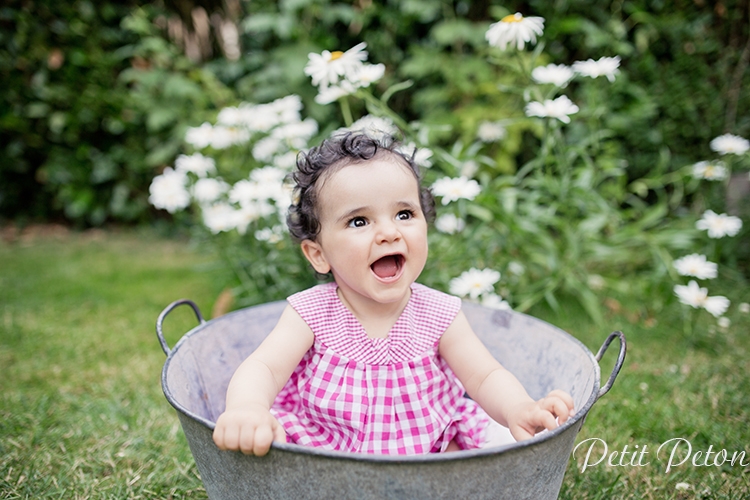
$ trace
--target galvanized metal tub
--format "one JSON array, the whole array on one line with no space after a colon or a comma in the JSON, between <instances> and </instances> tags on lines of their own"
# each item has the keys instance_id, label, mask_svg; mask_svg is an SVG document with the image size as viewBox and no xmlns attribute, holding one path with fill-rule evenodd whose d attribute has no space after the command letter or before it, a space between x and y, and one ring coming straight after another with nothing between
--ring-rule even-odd
<instances>
[{"instance_id":1,"label":"galvanized metal tub","mask_svg":"<svg viewBox=\"0 0 750 500\"><path fill-rule=\"evenodd\" d=\"M541 320L516 312L495 310L465 302L463 309L473 328L494 356L520 380L533 398L541 398L553 389L563 389L573 396L577 414L555 430L522 442L474 450L416 456L390 456L328 451L291 444L274 444L267 456L257 457L219 450L213 443L212 434L216 419L224 410L226 388L235 369L260 343L274 326L286 304L282 301L246 308L206 322L193 302L183 299L170 304L158 317L156 327L158 339L167 357L162 374L162 387L168 401L176 410L208 495L212 499L300 499L311 498L402 499L470 498L475 499L557 499L576 436L593 404L610 389L624 361L626 346L624 335L620 332L610 334L596 356L569 334ZM188 332L171 350L163 337L163 322L170 311L184 303L193 308L200 325ZM601 388L599 361L614 338L619 340L619 353L607 383Z\"/></svg>"}]
</instances>

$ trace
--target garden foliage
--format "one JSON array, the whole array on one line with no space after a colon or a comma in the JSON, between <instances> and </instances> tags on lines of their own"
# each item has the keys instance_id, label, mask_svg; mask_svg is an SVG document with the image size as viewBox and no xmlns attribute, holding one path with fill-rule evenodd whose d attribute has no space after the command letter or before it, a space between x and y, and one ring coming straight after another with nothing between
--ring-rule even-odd
<instances>
[{"instance_id":1,"label":"garden foliage","mask_svg":"<svg viewBox=\"0 0 750 500\"><path fill-rule=\"evenodd\" d=\"M186 123L197 118L202 111L230 101L232 94L208 71L193 64L162 36L162 31L154 23L161 11L151 7L137 8L135 2L92 2L81 0L73 2L16 2L0 8L0 79L3 87L0 108L0 214L13 218L64 218L82 225L99 225L109 220L146 221L148 216L147 189L150 179L179 153Z\"/></svg>"},{"instance_id":2,"label":"garden foliage","mask_svg":"<svg viewBox=\"0 0 750 500\"><path fill-rule=\"evenodd\" d=\"M512 97L494 92L496 77L476 52L488 23L514 11L546 18L547 62L565 63L599 57L604 53L621 56L625 72L608 94L607 113L599 113L627 155L629 176L668 172L703 157L709 140L724 131L748 136L750 118L742 110L750 109L750 87L742 84L750 56L748 6L741 2L644 1L476 2L427 0L347 2L312 0L242 2L243 18L239 20L243 56L235 62L218 58L202 66L186 60L167 38L164 19L172 15L161 2L96 2L77 0L73 2L10 2L0 9L0 71L3 87L0 113L0 214L10 218L64 216L70 220L96 225L108 220L144 220L148 180L174 159L184 127L203 119L202 111L227 105L232 99L228 84L237 99L264 103L291 93L304 97L306 112L326 127L334 120L331 110L313 104L314 92L301 72L309 53L350 47L366 41L372 60L388 66L385 82L412 80L412 87L393 96L390 105L403 117L450 124L465 141L483 119L502 116ZM524 133L500 144L493 153L499 164L511 169L533 157L533 139Z\"/></svg>"},{"instance_id":3,"label":"garden foliage","mask_svg":"<svg viewBox=\"0 0 750 500\"><path fill-rule=\"evenodd\" d=\"M634 88L620 59L603 46L596 57L559 66L545 48L555 43L542 36L544 20L494 8L500 23L464 20L464 29L443 26L442 36L452 38L452 46L414 47L395 68L376 60L361 41L345 52L325 50L297 63L300 53L278 64L299 70L287 80L293 83L306 73L314 83L298 93L315 100L304 111L319 120L323 136L336 126L402 134L406 149L418 147L417 160L439 201L437 231L431 235L432 260L421 278L424 283L501 308L512 306L523 311L543 300L556 310L562 297L574 297L593 319L601 320L599 291L607 287L609 293L648 294L656 310L677 296L681 302L721 317L730 303L725 298L710 300L704 288L681 285L679 275L696 276L695 271L672 264L675 257L711 250L711 258L724 262L735 259L741 220L722 214L709 221L707 208L725 211L721 193L709 184L728 180L728 172L747 176L747 149L740 136L722 136L740 146L733 151L712 148L716 153L737 158L725 165L712 158L710 172L725 169L723 178L691 164L664 163L661 168L640 169L630 163L626 138L616 129L629 115L617 99ZM277 232L284 224L277 199L272 208L259 178L271 170L278 179L288 172L289 124L258 124L257 106L244 104L220 112L215 124L206 123L188 132L189 149L201 152L188 157L152 185L152 204L174 212L187 208L193 200L206 225L242 281L236 292L248 302L279 298L310 282L310 273L289 241ZM292 36L283 30L284 8L279 13L251 16L244 27L269 36ZM230 144L223 138L218 147L202 137L225 136L227 125L244 131L245 137ZM249 192L240 181L225 182L223 170L233 175L240 164L255 187ZM205 154L217 161L199 173L184 166ZM736 229L710 234L718 219L732 221ZM437 85L419 87L420 80L441 77ZM296 95L280 97L269 106L291 99L302 102ZM259 84L248 80L236 82L238 89ZM457 39L468 45L452 56ZM718 245L710 239L729 237L730 244ZM427 39L440 40L433 30ZM307 143L310 134L296 138ZM398 100L410 92L407 102ZM223 214L217 225L215 213Z\"/></svg>"},{"instance_id":4,"label":"garden foliage","mask_svg":"<svg viewBox=\"0 0 750 500\"><path fill-rule=\"evenodd\" d=\"M436 189L462 177L482 187L476 195L439 205L444 230L449 219L460 233L432 232L433 259L422 280L445 289L464 270L500 271L488 300L525 310L540 300L558 308L559 297L572 294L593 317L600 317L598 288L653 296L655 308L674 299L673 285L685 286L671 261L695 252L720 265L720 278L746 280L750 259L747 226L718 241L694 226L708 209L724 215L730 175L747 175L747 156L727 154L727 177L710 180L692 174L695 162L720 160L709 141L724 133L750 136L750 87L741 85L750 59L748 7L740 2L584 2L452 2L431 0L335 2L329 0L259 1L245 2L238 24L243 57L232 61L218 58L201 65L188 60L166 36L164 5L77 1L69 3L32 2L9 5L0 9L0 74L5 85L1 109L0 211L9 217L62 215L81 224L100 224L108 220L147 220L149 183L156 175L169 172L184 176L184 188L213 177L215 190L238 210L242 196L229 200L231 186L262 169L301 145L260 158L253 149L275 134L273 127L255 131L244 145L207 149L185 140L187 130L221 126L220 110L299 97L298 121L313 120L317 131L310 144L367 114L391 120L411 143L433 154L425 177ZM208 239L218 244L242 281L236 292L248 303L281 297L313 280L288 239L277 237L282 218L268 212L240 231L207 231ZM371 63L385 68L377 81L339 100L321 97L304 71L309 55L348 49L365 42ZM516 12L544 18L543 36L523 49L490 47L485 36L490 24ZM599 61L603 57L620 59L612 79L578 73L566 85L535 82L531 71L537 67ZM176 156L200 151L215 162L215 170L204 177L177 168ZM546 101L579 111L554 117ZM747 203L740 200L728 208L747 220ZM202 182L202 197L212 191ZM195 209L202 205L192 190Z\"/></svg>"}]
</instances>

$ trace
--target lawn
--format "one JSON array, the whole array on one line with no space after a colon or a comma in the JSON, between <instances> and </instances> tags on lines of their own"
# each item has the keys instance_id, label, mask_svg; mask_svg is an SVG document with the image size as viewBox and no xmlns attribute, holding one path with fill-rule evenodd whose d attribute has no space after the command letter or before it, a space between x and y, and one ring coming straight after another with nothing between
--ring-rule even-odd
<instances>
[{"instance_id":1,"label":"lawn","mask_svg":"<svg viewBox=\"0 0 750 500\"><path fill-rule=\"evenodd\" d=\"M222 272L211 259L184 240L162 238L143 230L82 232L52 231L0 243L0 498L205 498L205 493L177 419L161 392L160 373L164 358L153 331L156 317L169 302L184 297L194 299L208 316L222 288L216 274ZM648 300L606 300L608 313L606 329L591 324L583 313L573 308L560 317L540 308L532 313L571 332L594 352L611 330L620 329L627 335L629 347L626 363L612 390L593 406L577 442L584 442L570 461L560 498L748 498L750 494L750 346L750 314L738 312L736 303L750 301L748 289L724 290L733 302L728 329L713 328L714 320L701 315L691 334L683 333L682 309L673 307L652 318L647 311ZM174 310L165 326L170 345L196 323L188 308ZM614 345L601 364L603 375L610 372L616 350ZM585 458L591 438L598 439L586 465ZM668 455L679 442L670 470ZM689 448L692 455L680 465ZM607 458L602 459L606 442Z\"/></svg>"}]
</instances>

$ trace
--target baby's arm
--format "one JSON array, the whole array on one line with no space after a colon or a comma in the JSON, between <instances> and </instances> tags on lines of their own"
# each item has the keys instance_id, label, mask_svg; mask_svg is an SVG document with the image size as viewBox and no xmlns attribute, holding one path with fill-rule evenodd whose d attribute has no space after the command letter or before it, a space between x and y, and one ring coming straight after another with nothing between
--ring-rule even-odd
<instances>
[{"instance_id":1,"label":"baby's arm","mask_svg":"<svg viewBox=\"0 0 750 500\"><path fill-rule=\"evenodd\" d=\"M217 420L213 435L214 442L221 450L239 450L246 454L265 455L268 451L273 440L285 442L285 433L283 428L269 411L277 394L281 390L304 355L313 343L315 337L309 327L291 306L287 306L274 329L255 351L239 366L229 383L226 398L226 410Z\"/></svg>"},{"instance_id":2,"label":"baby's arm","mask_svg":"<svg viewBox=\"0 0 750 500\"><path fill-rule=\"evenodd\" d=\"M530 397L520 382L511 373L501 366L474 333L463 312L459 312L456 318L443 335L439 347L439 352L464 386L469 396L477 402L494 420L508 427L515 440L529 439L545 428L551 430L558 426L556 418L563 424L573 413L573 400L567 393L557 390L550 392L545 398L535 401Z\"/></svg>"}]
</instances>

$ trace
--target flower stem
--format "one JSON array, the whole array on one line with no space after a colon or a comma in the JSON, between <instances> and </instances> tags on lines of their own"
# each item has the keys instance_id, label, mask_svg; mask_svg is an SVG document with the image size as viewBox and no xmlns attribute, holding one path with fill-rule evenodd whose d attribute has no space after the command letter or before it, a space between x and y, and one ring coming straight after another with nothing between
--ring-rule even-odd
<instances>
[{"instance_id":1,"label":"flower stem","mask_svg":"<svg viewBox=\"0 0 750 500\"><path fill-rule=\"evenodd\" d=\"M413 136L414 134L409 125L399 115L392 111L388 105L368 92L358 91L355 95L364 100L369 107L374 107L383 115L388 117L400 129L405 133Z\"/></svg>"},{"instance_id":2,"label":"flower stem","mask_svg":"<svg viewBox=\"0 0 750 500\"><path fill-rule=\"evenodd\" d=\"M341 98L340 97L339 102L342 114L345 124L348 127L352 125L353 119L350 105L347 96L345 96Z\"/></svg>"},{"instance_id":3,"label":"flower stem","mask_svg":"<svg viewBox=\"0 0 750 500\"><path fill-rule=\"evenodd\" d=\"M527 66L526 62L523 58L521 51L514 51L514 55L519 67L519 73L525 77L528 80L530 77L531 70Z\"/></svg>"}]
</instances>

